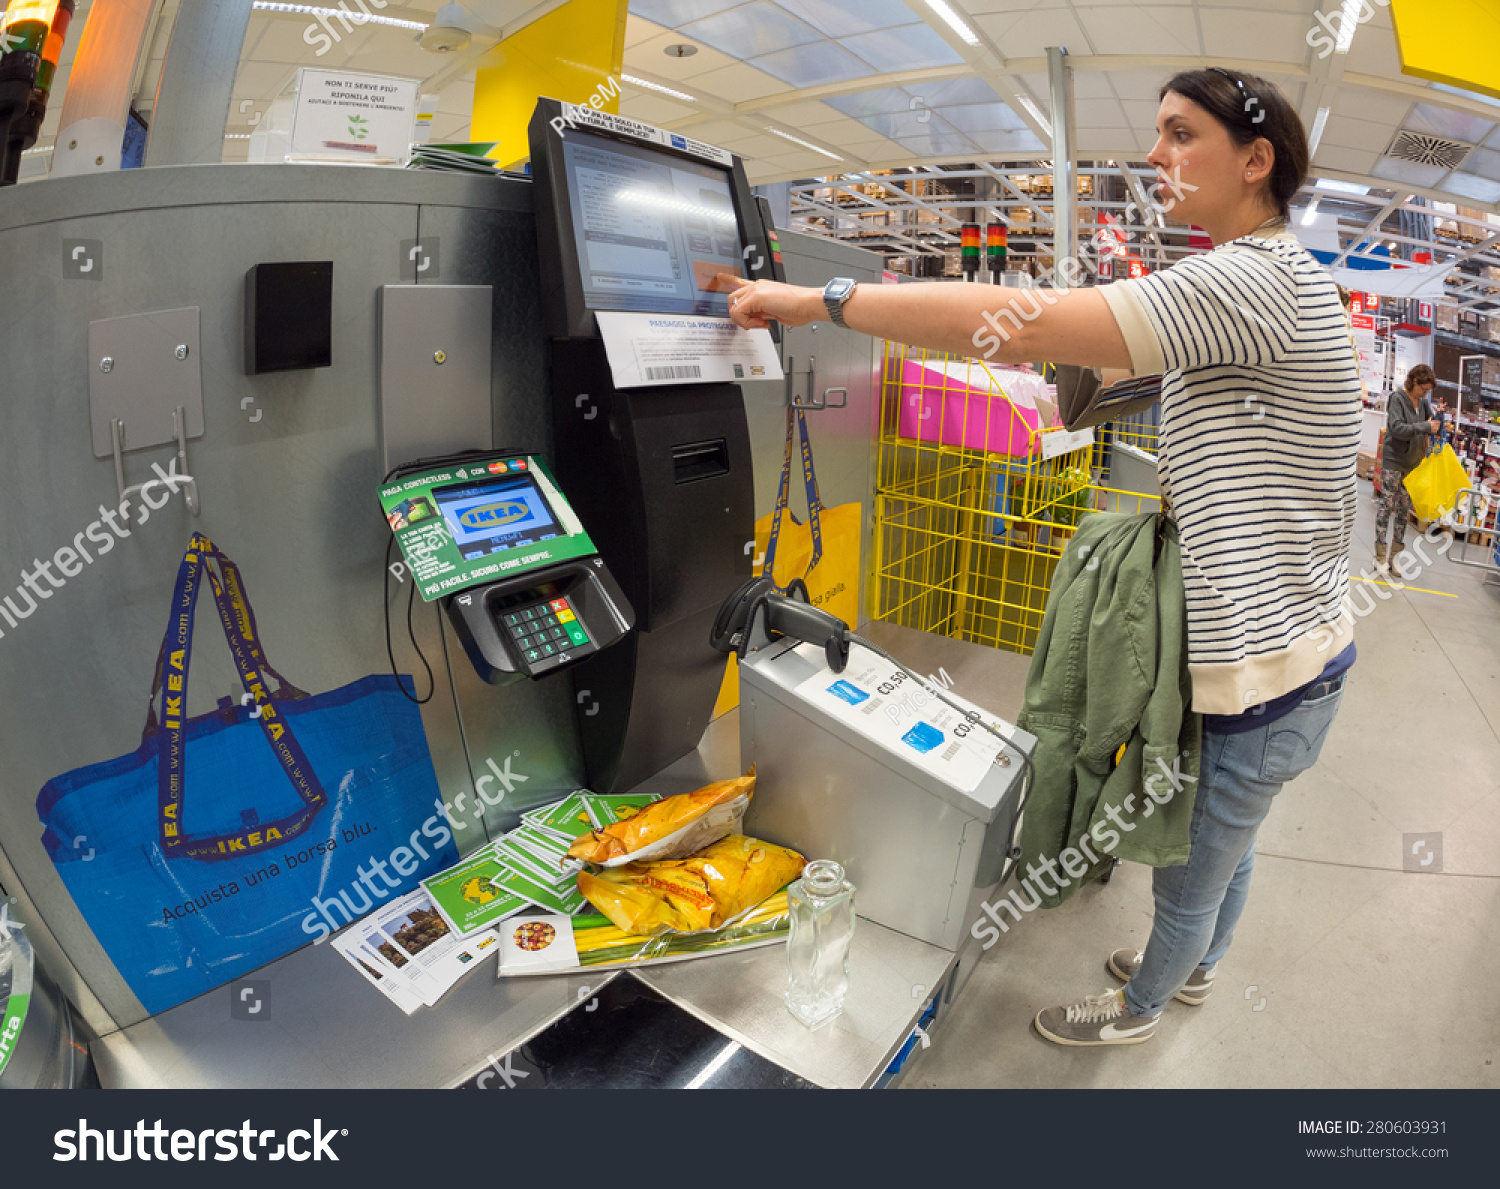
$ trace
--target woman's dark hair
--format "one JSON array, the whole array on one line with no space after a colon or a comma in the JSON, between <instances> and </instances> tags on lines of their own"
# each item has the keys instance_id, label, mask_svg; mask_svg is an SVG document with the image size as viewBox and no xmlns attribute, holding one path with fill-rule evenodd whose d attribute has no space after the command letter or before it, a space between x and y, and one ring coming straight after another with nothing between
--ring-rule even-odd
<instances>
[{"instance_id":1,"label":"woman's dark hair","mask_svg":"<svg viewBox=\"0 0 1500 1189\"><path fill-rule=\"evenodd\" d=\"M1306 133L1296 112L1274 84L1257 76L1219 69L1184 71L1172 77L1160 90L1159 100L1172 91L1202 107L1223 125L1238 145L1248 145L1260 138L1268 140L1274 151L1275 162L1269 180L1269 194L1281 217L1289 217L1291 200L1304 183L1311 162Z\"/></svg>"},{"instance_id":2,"label":"woman's dark hair","mask_svg":"<svg viewBox=\"0 0 1500 1189\"><path fill-rule=\"evenodd\" d=\"M1432 368L1425 364L1418 364L1409 371L1404 383L1405 390L1410 394L1417 385L1436 384L1436 377Z\"/></svg>"}]
</instances>

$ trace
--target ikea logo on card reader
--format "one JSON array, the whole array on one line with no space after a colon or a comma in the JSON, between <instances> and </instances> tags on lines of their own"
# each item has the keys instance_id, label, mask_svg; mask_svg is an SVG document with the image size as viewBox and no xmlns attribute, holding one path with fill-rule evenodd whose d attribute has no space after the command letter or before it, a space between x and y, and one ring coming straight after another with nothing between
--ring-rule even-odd
<instances>
[{"instance_id":1,"label":"ikea logo on card reader","mask_svg":"<svg viewBox=\"0 0 1500 1189\"><path fill-rule=\"evenodd\" d=\"M829 687L827 691L851 705L857 705L869 699L870 695L842 678Z\"/></svg>"},{"instance_id":2,"label":"ikea logo on card reader","mask_svg":"<svg viewBox=\"0 0 1500 1189\"><path fill-rule=\"evenodd\" d=\"M464 528L472 530L504 526L527 518L532 514L529 506L524 501L505 501L497 503L473 507L465 510L456 517Z\"/></svg>"},{"instance_id":3,"label":"ikea logo on card reader","mask_svg":"<svg viewBox=\"0 0 1500 1189\"><path fill-rule=\"evenodd\" d=\"M943 742L944 736L942 731L926 723L918 723L902 737L902 741L923 754L930 752Z\"/></svg>"}]
</instances>

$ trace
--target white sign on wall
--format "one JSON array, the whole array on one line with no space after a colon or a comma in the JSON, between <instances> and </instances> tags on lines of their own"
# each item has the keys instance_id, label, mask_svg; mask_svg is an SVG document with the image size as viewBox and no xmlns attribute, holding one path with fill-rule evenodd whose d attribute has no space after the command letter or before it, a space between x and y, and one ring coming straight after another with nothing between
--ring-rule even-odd
<instances>
[{"instance_id":1,"label":"white sign on wall","mask_svg":"<svg viewBox=\"0 0 1500 1189\"><path fill-rule=\"evenodd\" d=\"M409 154L416 115L419 81L410 79L303 68L298 71L298 83L288 160L358 162L404 166Z\"/></svg>"}]
</instances>

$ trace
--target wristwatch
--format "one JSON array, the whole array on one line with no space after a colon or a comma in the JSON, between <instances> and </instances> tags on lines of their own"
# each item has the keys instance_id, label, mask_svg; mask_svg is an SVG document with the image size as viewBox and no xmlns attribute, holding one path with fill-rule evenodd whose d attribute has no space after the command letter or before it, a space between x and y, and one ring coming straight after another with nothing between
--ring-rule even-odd
<instances>
[{"instance_id":1,"label":"wristwatch","mask_svg":"<svg viewBox=\"0 0 1500 1189\"><path fill-rule=\"evenodd\" d=\"M823 300L831 322L840 327L847 328L842 311L844 305L856 288L856 282L849 278L834 278L827 283L823 290Z\"/></svg>"}]
</instances>

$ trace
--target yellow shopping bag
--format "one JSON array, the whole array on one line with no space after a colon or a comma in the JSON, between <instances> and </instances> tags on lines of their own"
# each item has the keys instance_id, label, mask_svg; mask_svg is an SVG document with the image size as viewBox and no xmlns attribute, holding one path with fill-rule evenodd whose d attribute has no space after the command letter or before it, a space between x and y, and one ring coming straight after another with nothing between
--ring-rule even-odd
<instances>
[{"instance_id":1,"label":"yellow shopping bag","mask_svg":"<svg viewBox=\"0 0 1500 1189\"><path fill-rule=\"evenodd\" d=\"M1458 493L1472 486L1469 476L1450 445L1445 444L1439 451L1430 455L1405 477L1404 482L1418 518L1424 521L1436 521L1452 511L1456 505Z\"/></svg>"},{"instance_id":2,"label":"yellow shopping bag","mask_svg":"<svg viewBox=\"0 0 1500 1189\"><path fill-rule=\"evenodd\" d=\"M756 522L756 555L761 559L759 573L770 577L782 592L798 577L806 583L810 602L838 617L851 627L857 626L862 527L861 506L857 501L828 509L821 505L807 426L802 410L789 408L783 471L775 511ZM792 451L800 430L804 482L809 510L807 523L800 522L789 510ZM713 717L717 717L739 704L738 657L730 655Z\"/></svg>"}]
</instances>

